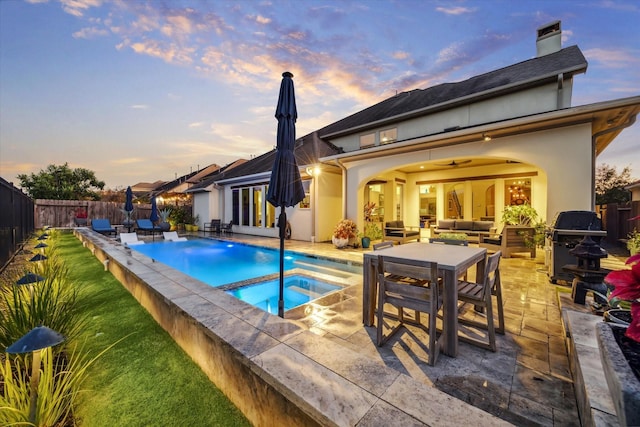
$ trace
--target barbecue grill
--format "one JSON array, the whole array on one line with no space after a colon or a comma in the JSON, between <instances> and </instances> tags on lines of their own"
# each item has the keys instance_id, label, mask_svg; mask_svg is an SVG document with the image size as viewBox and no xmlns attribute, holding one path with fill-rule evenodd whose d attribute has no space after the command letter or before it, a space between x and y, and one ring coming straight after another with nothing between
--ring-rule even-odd
<instances>
[{"instance_id":1,"label":"barbecue grill","mask_svg":"<svg viewBox=\"0 0 640 427\"><path fill-rule=\"evenodd\" d=\"M570 251L586 236L591 236L595 242L599 242L601 238L607 234L602 228L602 223L595 212L587 211L564 211L557 214L546 232L545 243L545 260L548 270L548 275L552 283L556 283L560 280L571 282L574 276L570 271L563 270L563 266L572 264L577 266L578 260Z\"/></svg>"}]
</instances>

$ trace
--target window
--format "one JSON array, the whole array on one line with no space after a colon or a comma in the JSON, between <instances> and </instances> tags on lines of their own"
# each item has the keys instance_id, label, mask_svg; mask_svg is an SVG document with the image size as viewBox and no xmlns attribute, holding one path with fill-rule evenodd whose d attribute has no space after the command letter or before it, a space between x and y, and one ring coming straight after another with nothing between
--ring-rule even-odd
<instances>
[{"instance_id":1,"label":"window","mask_svg":"<svg viewBox=\"0 0 640 427\"><path fill-rule=\"evenodd\" d=\"M240 223L240 199L239 190L235 189L232 192L232 217L233 223L239 225Z\"/></svg>"},{"instance_id":2,"label":"window","mask_svg":"<svg viewBox=\"0 0 640 427\"><path fill-rule=\"evenodd\" d=\"M249 221L250 213L250 209L249 198L250 194L249 192L249 188L244 188L241 190L242 208L242 220L241 224L246 226L250 225Z\"/></svg>"},{"instance_id":3,"label":"window","mask_svg":"<svg viewBox=\"0 0 640 427\"><path fill-rule=\"evenodd\" d=\"M273 228L277 225L275 224L276 220L275 208L271 203L265 202L266 208L266 219L265 226L268 228ZM268 191L268 186L265 186L265 195Z\"/></svg>"},{"instance_id":4,"label":"window","mask_svg":"<svg viewBox=\"0 0 640 427\"><path fill-rule=\"evenodd\" d=\"M257 227L263 227L262 220L262 207L263 203L262 196L262 187L253 187L253 202L252 200L253 207L253 225Z\"/></svg>"},{"instance_id":5,"label":"window","mask_svg":"<svg viewBox=\"0 0 640 427\"><path fill-rule=\"evenodd\" d=\"M424 221L435 218L436 214L437 191L435 185L420 185L420 201L419 214L421 218L421 221Z\"/></svg>"},{"instance_id":6,"label":"window","mask_svg":"<svg viewBox=\"0 0 640 427\"><path fill-rule=\"evenodd\" d=\"M452 184L445 186L446 204L446 210L445 214L447 219L462 219L464 216L464 183L458 183L456 184Z\"/></svg>"},{"instance_id":7,"label":"window","mask_svg":"<svg viewBox=\"0 0 640 427\"><path fill-rule=\"evenodd\" d=\"M505 180L505 206L514 205L531 204L531 180L522 178L524 179Z\"/></svg>"},{"instance_id":8,"label":"window","mask_svg":"<svg viewBox=\"0 0 640 427\"><path fill-rule=\"evenodd\" d=\"M394 142L397 140L397 128L391 128L393 129L388 129L380 132L380 144L385 144L389 143Z\"/></svg>"},{"instance_id":9,"label":"window","mask_svg":"<svg viewBox=\"0 0 640 427\"><path fill-rule=\"evenodd\" d=\"M375 132L370 134L360 136L360 148L366 148L375 145Z\"/></svg>"},{"instance_id":10,"label":"window","mask_svg":"<svg viewBox=\"0 0 640 427\"><path fill-rule=\"evenodd\" d=\"M302 181L303 188L305 193L305 197L299 204L299 208L304 209L309 209L310 207L310 186L311 180L307 179Z\"/></svg>"}]
</instances>

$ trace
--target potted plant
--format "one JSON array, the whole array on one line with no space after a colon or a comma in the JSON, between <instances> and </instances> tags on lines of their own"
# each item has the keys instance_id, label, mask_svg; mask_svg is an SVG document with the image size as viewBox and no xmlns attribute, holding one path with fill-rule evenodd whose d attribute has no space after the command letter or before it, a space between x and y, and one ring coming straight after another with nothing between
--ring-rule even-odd
<instances>
[{"instance_id":1,"label":"potted plant","mask_svg":"<svg viewBox=\"0 0 640 427\"><path fill-rule=\"evenodd\" d=\"M75 210L75 217L74 219L76 226L86 226L87 224L87 217L88 217L87 213L85 209L81 207L80 207Z\"/></svg>"},{"instance_id":2,"label":"potted plant","mask_svg":"<svg viewBox=\"0 0 640 427\"><path fill-rule=\"evenodd\" d=\"M383 238L383 231L379 228L377 224L370 222L366 222L363 233L358 233L361 240L362 247L366 249L370 247L371 241L379 240Z\"/></svg>"},{"instance_id":3,"label":"potted plant","mask_svg":"<svg viewBox=\"0 0 640 427\"><path fill-rule=\"evenodd\" d=\"M520 205L510 205L505 207L502 213L502 221L506 227L515 227L520 228L518 235L522 236L524 245L529 248L534 248L538 246L542 246L544 242L544 231L546 226L544 221L539 219L537 211L530 204L524 204Z\"/></svg>"},{"instance_id":4,"label":"potted plant","mask_svg":"<svg viewBox=\"0 0 640 427\"><path fill-rule=\"evenodd\" d=\"M461 242L459 241L468 241L468 236L466 233L454 232L447 233L440 233L437 238L430 239L430 242L441 242L447 244L456 244Z\"/></svg>"},{"instance_id":5,"label":"potted plant","mask_svg":"<svg viewBox=\"0 0 640 427\"><path fill-rule=\"evenodd\" d=\"M133 217L132 219L133 209L132 211L128 211L124 209L121 208L120 210L122 213L124 217L123 222L123 226L129 228L133 227Z\"/></svg>"},{"instance_id":6,"label":"potted plant","mask_svg":"<svg viewBox=\"0 0 640 427\"><path fill-rule=\"evenodd\" d=\"M158 211L158 215L159 215L161 220L159 224L159 226L163 232L165 231L169 231L171 227L169 220L172 210L171 208L166 208Z\"/></svg>"},{"instance_id":7,"label":"potted plant","mask_svg":"<svg viewBox=\"0 0 640 427\"><path fill-rule=\"evenodd\" d=\"M640 253L640 232L635 228L634 231L628 234L628 239L626 244L627 248L630 252L631 257L632 256ZM637 217L632 219L639 219Z\"/></svg>"},{"instance_id":8,"label":"potted plant","mask_svg":"<svg viewBox=\"0 0 640 427\"><path fill-rule=\"evenodd\" d=\"M610 295L611 299L615 298L631 302L631 320L627 328L604 322L597 324L597 338L606 380L612 397L620 425L640 425L640 253L628 258L626 262L632 268L610 272L604 279L607 284L614 287Z\"/></svg>"},{"instance_id":9,"label":"potted plant","mask_svg":"<svg viewBox=\"0 0 640 427\"><path fill-rule=\"evenodd\" d=\"M349 244L349 240L356 237L358 232L357 229L357 225L352 220L346 219L342 219L336 226L333 233L332 238L332 242L337 248L341 248L345 247Z\"/></svg>"}]
</instances>

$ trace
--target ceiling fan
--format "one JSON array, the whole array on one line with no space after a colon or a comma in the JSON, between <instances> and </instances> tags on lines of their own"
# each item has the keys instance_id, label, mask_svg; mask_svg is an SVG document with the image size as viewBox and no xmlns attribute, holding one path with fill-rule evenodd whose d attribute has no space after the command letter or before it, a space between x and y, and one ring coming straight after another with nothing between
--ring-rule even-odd
<instances>
[{"instance_id":1,"label":"ceiling fan","mask_svg":"<svg viewBox=\"0 0 640 427\"><path fill-rule=\"evenodd\" d=\"M473 160L464 160L456 161L454 160L448 163L444 164L435 163L437 164L435 165L442 166L447 166L456 167L463 164L469 163Z\"/></svg>"}]
</instances>

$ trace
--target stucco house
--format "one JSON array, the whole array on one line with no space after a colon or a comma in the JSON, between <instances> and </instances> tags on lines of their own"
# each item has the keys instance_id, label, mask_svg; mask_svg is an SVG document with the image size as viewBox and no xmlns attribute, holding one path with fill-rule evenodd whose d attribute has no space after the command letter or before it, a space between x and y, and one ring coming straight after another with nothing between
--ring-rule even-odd
<instances>
[{"instance_id":1,"label":"stucco house","mask_svg":"<svg viewBox=\"0 0 640 427\"><path fill-rule=\"evenodd\" d=\"M426 224L448 218L492 220L499 225L504 205L529 203L549 222L557 212L568 210L594 210L595 158L627 127L632 126L640 109L640 96L572 107L571 102L574 77L587 71L587 61L577 46L561 48L561 23L556 21L537 29L536 56L528 60L462 81L401 93L298 139L295 153L309 197L298 206L287 211L294 240L329 241L335 224L342 218L354 219L362 230L365 206L375 204L369 219L382 222L401 219L408 225ZM219 217L225 221L233 220L237 232L277 237L275 209L264 200L274 153L270 152L214 179L220 194Z\"/></svg>"}]
</instances>

